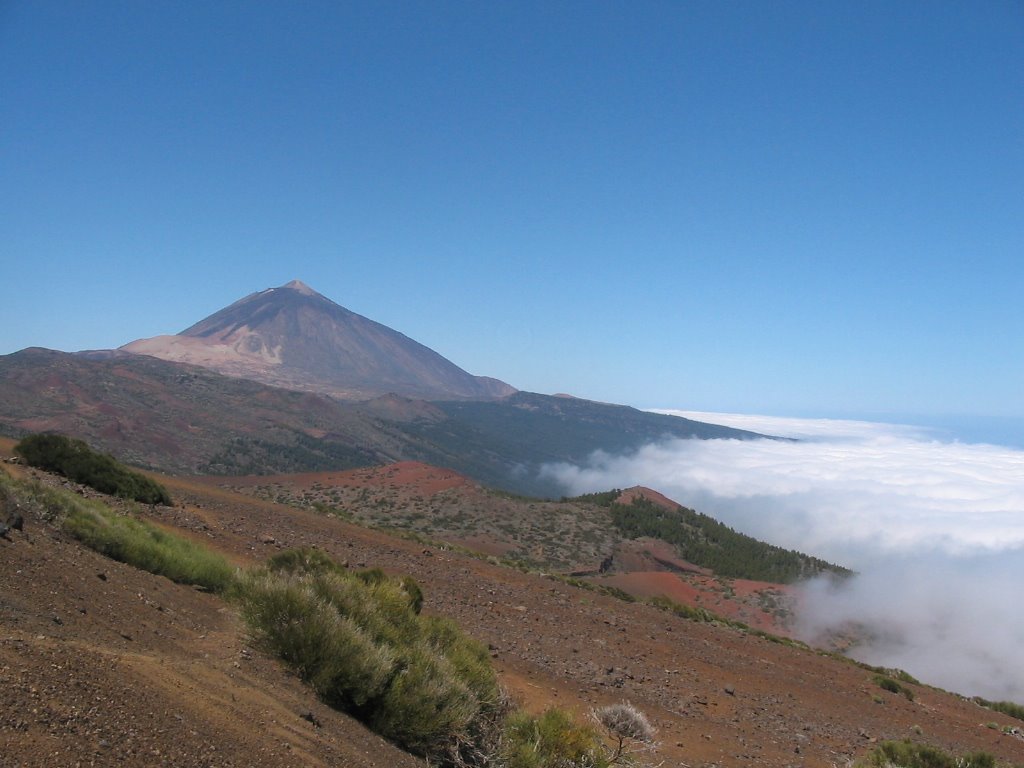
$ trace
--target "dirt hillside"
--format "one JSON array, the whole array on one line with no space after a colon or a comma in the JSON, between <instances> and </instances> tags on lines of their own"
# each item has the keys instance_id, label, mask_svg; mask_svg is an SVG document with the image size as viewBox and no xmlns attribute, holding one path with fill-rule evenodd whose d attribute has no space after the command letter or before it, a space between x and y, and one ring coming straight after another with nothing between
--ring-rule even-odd
<instances>
[{"instance_id":1,"label":"dirt hillside","mask_svg":"<svg viewBox=\"0 0 1024 768\"><path fill-rule=\"evenodd\" d=\"M463 554L385 535L318 514L251 498L195 481L166 479L177 506L152 510L152 520L200 538L242 562L258 561L284 546L315 545L354 567L375 566L416 577L426 593L425 610L453 617L469 633L490 646L502 680L530 709L556 703L584 715L595 705L629 700L648 713L658 729L665 766L842 766L880 739L914 737L954 751L984 749L1007 761L1024 761L1024 741L983 724L1019 724L951 694L914 685L915 701L880 690L868 671L845 662L727 628L683 620L638 603L625 602ZM34 519L0 546L0 765L95 765L262 766L290 765L401 766L417 764L349 719L324 707L293 677L251 648L233 611L219 599L101 558Z\"/></svg>"}]
</instances>

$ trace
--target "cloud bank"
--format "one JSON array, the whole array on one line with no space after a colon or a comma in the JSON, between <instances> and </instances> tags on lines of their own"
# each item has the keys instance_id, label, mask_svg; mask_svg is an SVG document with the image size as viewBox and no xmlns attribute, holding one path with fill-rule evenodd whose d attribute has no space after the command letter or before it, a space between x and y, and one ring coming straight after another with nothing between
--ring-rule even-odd
<instances>
[{"instance_id":1,"label":"cloud bank","mask_svg":"<svg viewBox=\"0 0 1024 768\"><path fill-rule=\"evenodd\" d=\"M796 441L678 440L649 445L625 457L596 453L585 466L551 465L543 470L573 494L640 484L650 486L741 531L773 543L826 558L857 570L859 574L836 591L822 582L806 585L803 633L809 638L852 620L868 626L875 640L857 650L858 657L871 663L904 668L921 679L966 694L1024 702L1024 604L1019 593L1024 581L1024 451L999 446L941 441L914 427L851 421L784 419L770 417L671 411L677 415L800 440Z\"/></svg>"}]
</instances>

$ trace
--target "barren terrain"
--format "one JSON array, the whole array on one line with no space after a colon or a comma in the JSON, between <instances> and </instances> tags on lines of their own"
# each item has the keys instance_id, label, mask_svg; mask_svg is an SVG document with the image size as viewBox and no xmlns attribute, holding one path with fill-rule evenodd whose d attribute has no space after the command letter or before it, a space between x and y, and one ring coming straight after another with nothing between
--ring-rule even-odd
<instances>
[{"instance_id":1,"label":"barren terrain","mask_svg":"<svg viewBox=\"0 0 1024 768\"><path fill-rule=\"evenodd\" d=\"M722 616L783 635L790 635L792 591L784 585L719 578L706 569L681 560L671 545L656 539L625 540L615 529L608 510L597 505L572 501L556 502L512 496L487 490L454 471L415 462L400 462L391 465L335 472L211 479L216 485L262 498L335 515L402 534L413 533L503 559L518 566L582 578L598 586L615 588L642 599L663 595L685 605L704 608ZM633 488L623 491L619 499L625 503L642 496L670 510L679 504L648 488Z\"/></svg>"},{"instance_id":2,"label":"barren terrain","mask_svg":"<svg viewBox=\"0 0 1024 768\"><path fill-rule=\"evenodd\" d=\"M881 739L911 737L956 751L983 749L1008 762L1024 760L1024 741L984 725L1014 726L1020 723L945 692L914 685L915 701L879 689L869 671L837 658L783 645L735 629L683 620L644 604L627 602L456 551L395 537L332 517L217 488L214 481L164 478L177 505L138 512L161 524L198 538L242 563L257 562L284 546L317 546L354 567L374 566L415 576L425 590L425 610L453 617L468 633L489 645L503 683L530 709L556 703L585 716L594 705L630 700L650 715L663 744L656 757L667 765L842 766ZM352 720L325 708L292 676L250 646L232 608L219 599L111 561L83 548L37 518L0 543L0 757L2 765L267 765L405 766L417 761L383 743Z\"/></svg>"}]
</instances>

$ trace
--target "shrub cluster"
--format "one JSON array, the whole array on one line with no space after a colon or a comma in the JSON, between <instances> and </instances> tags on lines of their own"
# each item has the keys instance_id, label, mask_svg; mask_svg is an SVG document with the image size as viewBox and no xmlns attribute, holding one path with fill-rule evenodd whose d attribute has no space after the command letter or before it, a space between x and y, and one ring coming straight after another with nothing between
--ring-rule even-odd
<instances>
[{"instance_id":1,"label":"shrub cluster","mask_svg":"<svg viewBox=\"0 0 1024 768\"><path fill-rule=\"evenodd\" d=\"M236 594L241 611L261 645L291 666L326 702L364 720L375 731L409 751L437 761L455 764L474 764L481 745L491 741L505 705L486 649L466 636L450 621L417 613L422 596L412 579L390 579L378 570L350 573L319 552L303 550L279 555L266 568L253 570L240 580Z\"/></svg>"},{"instance_id":2,"label":"shrub cluster","mask_svg":"<svg viewBox=\"0 0 1024 768\"><path fill-rule=\"evenodd\" d=\"M91 548L111 558L168 578L175 582L196 585L215 592L224 592L233 583L235 568L222 556L183 537L164 531L150 523L118 514L96 503L89 505L83 504L71 511L64 519L62 528Z\"/></svg>"},{"instance_id":3,"label":"shrub cluster","mask_svg":"<svg viewBox=\"0 0 1024 768\"><path fill-rule=\"evenodd\" d=\"M1024 706L1010 701L990 701L980 697L975 697L974 701L980 705L987 708L1007 715L1013 718L1024 721Z\"/></svg>"},{"instance_id":4,"label":"shrub cluster","mask_svg":"<svg viewBox=\"0 0 1024 768\"><path fill-rule=\"evenodd\" d=\"M863 669L874 672L880 675L892 678L898 681L918 685L920 685L920 681L909 673L902 669L879 666L875 666L853 660L855 664Z\"/></svg>"},{"instance_id":5,"label":"shrub cluster","mask_svg":"<svg viewBox=\"0 0 1024 768\"><path fill-rule=\"evenodd\" d=\"M134 500L142 503L170 505L173 501L163 486L142 474L129 469L110 456L93 451L85 442L62 435L41 433L28 436L16 445L15 450L28 464L49 471L56 472L72 480L89 486L100 492Z\"/></svg>"},{"instance_id":6,"label":"shrub cluster","mask_svg":"<svg viewBox=\"0 0 1024 768\"><path fill-rule=\"evenodd\" d=\"M873 680L883 689L893 693L901 694L910 701L913 701L915 697L914 692L909 688L890 677L883 675L876 675Z\"/></svg>"},{"instance_id":7,"label":"shrub cluster","mask_svg":"<svg viewBox=\"0 0 1024 768\"><path fill-rule=\"evenodd\" d=\"M904 741L887 741L882 743L857 764L872 768L995 768L995 758L989 753L977 752L957 757L929 745Z\"/></svg>"},{"instance_id":8,"label":"shrub cluster","mask_svg":"<svg viewBox=\"0 0 1024 768\"><path fill-rule=\"evenodd\" d=\"M587 766L593 768L607 768L610 764L600 736L595 728L575 722L571 716L563 710L551 707L539 716L518 713L509 718L502 754L503 765L507 768L561 768L565 766Z\"/></svg>"},{"instance_id":9,"label":"shrub cluster","mask_svg":"<svg viewBox=\"0 0 1024 768\"><path fill-rule=\"evenodd\" d=\"M53 520L69 534L91 548L111 558L168 578L175 582L195 585L217 592L223 592L233 583L236 569L220 554L178 535L169 533L150 523L117 513L104 504L63 490L45 487L39 484L13 480L0 475L0 486L27 509L37 510L42 517Z\"/></svg>"},{"instance_id":10,"label":"shrub cluster","mask_svg":"<svg viewBox=\"0 0 1024 768\"><path fill-rule=\"evenodd\" d=\"M287 663L328 704L353 714L381 735L433 764L453 767L554 768L633 765L632 748L653 749L653 730L643 715L628 704L608 707L593 713L605 736L592 725L579 724L564 710L551 709L540 715L511 714L485 649L448 620L420 615L424 595L412 577L392 578L379 569L350 571L316 549L289 550L273 556L265 567L239 574L225 558L205 547L128 516L118 514L103 504L68 492L9 478L0 472L0 491L60 526L99 553L179 582L199 585L235 599L259 644Z\"/></svg>"}]
</instances>

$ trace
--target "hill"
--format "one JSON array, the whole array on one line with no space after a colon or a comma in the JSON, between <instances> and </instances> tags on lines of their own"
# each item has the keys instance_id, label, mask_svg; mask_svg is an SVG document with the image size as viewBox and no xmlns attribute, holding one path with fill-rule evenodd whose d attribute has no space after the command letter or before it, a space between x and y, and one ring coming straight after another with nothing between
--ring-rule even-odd
<instances>
[{"instance_id":1,"label":"hill","mask_svg":"<svg viewBox=\"0 0 1024 768\"><path fill-rule=\"evenodd\" d=\"M339 561L415 577L426 594L425 612L454 618L463 629L488 646L501 680L529 710L557 704L584 717L591 707L628 700L646 712L659 731L658 762L706 768L725 765L831 767L862 756L880 739L908 737L959 753L983 749L1008 763L1019 759L1022 741L1010 731L1019 722L954 695L913 683L914 700L878 687L873 672L835 657L777 643L731 627L689 621L641 603L631 603L447 549L362 528L322 514L250 498L181 478L165 477L177 507L123 509L206 543L241 563L257 562L287 546L317 546ZM345 716L326 708L277 663L259 653L249 643L233 610L213 596L105 559L67 538L48 518L29 513L23 530L0 542L0 581L18 588L5 591L0 606L0 675L0 752L8 763L32 766L72 764L274 766L343 764L359 768L416 765ZM37 472L41 482L61 482ZM11 466L25 477L33 471Z\"/></svg>"},{"instance_id":2,"label":"hill","mask_svg":"<svg viewBox=\"0 0 1024 768\"><path fill-rule=\"evenodd\" d=\"M285 285L253 293L176 334L137 340L121 347L122 351L202 366L225 374L282 387L354 399L365 399L390 392L417 398L488 398L509 395L516 389L495 379L473 376L429 348L396 331L338 305L296 279Z\"/></svg>"},{"instance_id":3,"label":"hill","mask_svg":"<svg viewBox=\"0 0 1024 768\"><path fill-rule=\"evenodd\" d=\"M710 518L687 509L649 489L640 488L555 501L509 495L487 489L453 471L415 462L402 462L381 467L292 475L196 479L203 483L405 535L457 546L491 557L511 566L556 574L645 598L659 595L764 629L788 635L795 601L786 583L824 573L844 574L844 569L800 553L788 551L733 532ZM661 528L655 532L637 531L622 525L621 516L653 520L649 498L663 503ZM710 530L717 545L693 547Z\"/></svg>"},{"instance_id":4,"label":"hill","mask_svg":"<svg viewBox=\"0 0 1024 768\"><path fill-rule=\"evenodd\" d=\"M284 389L215 373L205 368L125 353L70 354L35 348L0 357L0 433L16 437L35 431L56 431L84 440L126 462L181 474L264 474L350 468L411 459L452 468L484 484L517 492L558 496L562 489L539 473L545 461L581 461L594 450L625 451L665 437L754 437L751 433L612 405L521 392L492 402L444 401L433 403L390 395L360 402L348 402L313 393Z\"/></svg>"}]
</instances>

